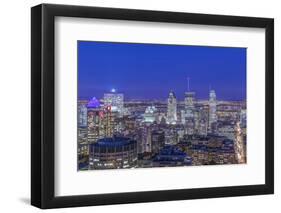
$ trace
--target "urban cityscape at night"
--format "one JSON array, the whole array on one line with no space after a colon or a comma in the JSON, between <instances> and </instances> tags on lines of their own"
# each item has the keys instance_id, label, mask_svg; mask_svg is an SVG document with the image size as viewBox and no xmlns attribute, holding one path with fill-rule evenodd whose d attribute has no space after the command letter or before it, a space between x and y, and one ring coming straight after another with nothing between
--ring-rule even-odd
<instances>
[{"instance_id":1,"label":"urban cityscape at night","mask_svg":"<svg viewBox=\"0 0 281 213\"><path fill-rule=\"evenodd\" d=\"M163 167L212 165L235 164L245 164L247 159L246 140L247 115L246 110L246 49L233 47L215 47L150 44L78 41L78 86L77 125L78 129L77 166L79 171L90 170Z\"/></svg>"}]
</instances>

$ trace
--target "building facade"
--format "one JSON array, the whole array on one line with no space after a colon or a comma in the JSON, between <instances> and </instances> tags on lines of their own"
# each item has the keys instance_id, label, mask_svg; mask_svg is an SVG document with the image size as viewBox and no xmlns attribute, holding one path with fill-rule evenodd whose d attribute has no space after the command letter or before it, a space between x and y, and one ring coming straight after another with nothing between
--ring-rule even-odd
<instances>
[{"instance_id":1,"label":"building facade","mask_svg":"<svg viewBox=\"0 0 281 213\"><path fill-rule=\"evenodd\" d=\"M214 132L213 131L215 128L214 127L217 121L217 115L216 113L217 109L216 111L217 105L216 94L214 90L210 90L209 97L209 123L208 128L210 132Z\"/></svg>"},{"instance_id":2,"label":"building facade","mask_svg":"<svg viewBox=\"0 0 281 213\"><path fill-rule=\"evenodd\" d=\"M174 92L171 91L169 94L169 96L167 102L167 124L176 124L177 120L177 102L176 97L174 93Z\"/></svg>"},{"instance_id":3,"label":"building facade","mask_svg":"<svg viewBox=\"0 0 281 213\"><path fill-rule=\"evenodd\" d=\"M90 169L111 169L128 168L132 168L137 166L137 142L128 138L124 137L112 137L110 138L106 138L100 139L95 143L90 145L90 149L89 166Z\"/></svg>"},{"instance_id":4,"label":"building facade","mask_svg":"<svg viewBox=\"0 0 281 213\"><path fill-rule=\"evenodd\" d=\"M88 143L93 143L97 141L99 139L104 136L103 133L103 131L101 125L101 108L100 103L95 97L91 99L87 105L87 129L88 131L87 135L88 139Z\"/></svg>"},{"instance_id":5,"label":"building facade","mask_svg":"<svg viewBox=\"0 0 281 213\"><path fill-rule=\"evenodd\" d=\"M124 112L124 95L122 93L118 93L113 92L109 93L105 93L103 98L104 106L105 107L111 107L112 112L118 112L118 114L122 116Z\"/></svg>"},{"instance_id":6,"label":"building facade","mask_svg":"<svg viewBox=\"0 0 281 213\"><path fill-rule=\"evenodd\" d=\"M87 127L87 108L85 104L79 104L78 107L78 127Z\"/></svg>"}]
</instances>

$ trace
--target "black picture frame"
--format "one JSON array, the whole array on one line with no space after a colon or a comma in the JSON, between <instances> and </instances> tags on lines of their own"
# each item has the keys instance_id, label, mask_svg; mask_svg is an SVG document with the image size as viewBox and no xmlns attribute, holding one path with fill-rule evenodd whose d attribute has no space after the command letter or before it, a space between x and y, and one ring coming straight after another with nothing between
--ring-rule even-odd
<instances>
[{"instance_id":1,"label":"black picture frame","mask_svg":"<svg viewBox=\"0 0 281 213\"><path fill-rule=\"evenodd\" d=\"M192 199L205 198L216 198L220 197L270 194L274 193L274 20L270 18L245 17L172 12L108 8L96 7L74 6L46 4L42 4L31 8L31 113L31 204L42 209L52 208L84 206L114 204L147 202ZM58 197L54 196L55 182L54 157L55 108L54 61L55 57L54 36L54 21L57 16L109 19L153 22L230 26L258 28L264 28L266 33L265 61L266 109L265 164L265 184L259 185L233 186L207 188L154 191L87 195L62 196Z\"/></svg>"}]
</instances>

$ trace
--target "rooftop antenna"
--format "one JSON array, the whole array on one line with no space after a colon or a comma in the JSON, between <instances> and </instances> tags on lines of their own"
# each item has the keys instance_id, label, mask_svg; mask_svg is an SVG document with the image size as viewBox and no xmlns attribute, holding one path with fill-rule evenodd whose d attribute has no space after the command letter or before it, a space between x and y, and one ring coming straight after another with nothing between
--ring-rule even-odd
<instances>
[{"instance_id":1,"label":"rooftop antenna","mask_svg":"<svg viewBox=\"0 0 281 213\"><path fill-rule=\"evenodd\" d=\"M190 90L190 81L189 83L190 79L191 78L187 77L188 89L188 93Z\"/></svg>"}]
</instances>

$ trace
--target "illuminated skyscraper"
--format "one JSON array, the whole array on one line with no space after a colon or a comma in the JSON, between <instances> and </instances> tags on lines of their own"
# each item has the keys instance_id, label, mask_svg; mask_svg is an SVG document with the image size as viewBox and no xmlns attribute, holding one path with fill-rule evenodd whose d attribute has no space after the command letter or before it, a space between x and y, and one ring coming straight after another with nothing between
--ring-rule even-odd
<instances>
[{"instance_id":1,"label":"illuminated skyscraper","mask_svg":"<svg viewBox=\"0 0 281 213\"><path fill-rule=\"evenodd\" d=\"M195 92L191 92L189 88L189 78L187 78L188 82L188 90L189 91L185 92L184 105L184 110L181 111L181 123L185 125L185 132L186 134L191 135L195 133L195 119L194 121L195 115Z\"/></svg>"},{"instance_id":2,"label":"illuminated skyscraper","mask_svg":"<svg viewBox=\"0 0 281 213\"><path fill-rule=\"evenodd\" d=\"M241 128L246 128L247 120L246 113L246 109L242 109L240 113L240 118Z\"/></svg>"},{"instance_id":3,"label":"illuminated skyscraper","mask_svg":"<svg viewBox=\"0 0 281 213\"><path fill-rule=\"evenodd\" d=\"M77 131L78 137L77 151L78 155L78 163L80 159L82 161L83 161L88 158L88 156L87 158L89 151L88 142L87 135L88 137L87 118L87 109L86 104L82 103L84 104L79 103L78 106L78 133Z\"/></svg>"},{"instance_id":4,"label":"illuminated skyscraper","mask_svg":"<svg viewBox=\"0 0 281 213\"><path fill-rule=\"evenodd\" d=\"M187 112L187 117L192 117L194 116L193 111L194 113L194 106L195 96L195 92L186 92L185 95L185 100L184 98L185 106L185 110L190 112L188 114Z\"/></svg>"},{"instance_id":5,"label":"illuminated skyscraper","mask_svg":"<svg viewBox=\"0 0 281 213\"><path fill-rule=\"evenodd\" d=\"M114 126L114 117L115 113L112 112L110 106L101 108L99 101L95 98L91 99L93 100L90 100L87 106L88 130L88 142L90 143L94 143L99 139L106 137L111 137L113 136Z\"/></svg>"},{"instance_id":6,"label":"illuminated skyscraper","mask_svg":"<svg viewBox=\"0 0 281 213\"><path fill-rule=\"evenodd\" d=\"M78 127L87 127L87 109L86 105L82 104L81 104L79 105L78 106Z\"/></svg>"},{"instance_id":7,"label":"illuminated skyscraper","mask_svg":"<svg viewBox=\"0 0 281 213\"><path fill-rule=\"evenodd\" d=\"M209 130L211 131L213 126L217 121L216 109L217 107L216 94L214 90L210 90L209 97Z\"/></svg>"},{"instance_id":8,"label":"illuminated skyscraper","mask_svg":"<svg viewBox=\"0 0 281 213\"><path fill-rule=\"evenodd\" d=\"M169 96L167 102L168 102L167 107L167 123L170 124L176 124L177 120L177 102L174 92L171 91L169 94Z\"/></svg>"},{"instance_id":9,"label":"illuminated skyscraper","mask_svg":"<svg viewBox=\"0 0 281 213\"><path fill-rule=\"evenodd\" d=\"M94 97L89 102L87 106L87 117L88 135L88 141L89 143L93 143L100 139L103 131L102 132L101 122L101 118L100 113L101 115L101 109L99 101Z\"/></svg>"},{"instance_id":10,"label":"illuminated skyscraper","mask_svg":"<svg viewBox=\"0 0 281 213\"><path fill-rule=\"evenodd\" d=\"M111 93L105 93L103 98L104 104L105 108L106 107L110 106L113 113L114 112L118 112L122 117L124 110L124 95L121 93L116 93L115 89L113 89L112 88Z\"/></svg>"},{"instance_id":11,"label":"illuminated skyscraper","mask_svg":"<svg viewBox=\"0 0 281 213\"><path fill-rule=\"evenodd\" d=\"M116 113L111 111L111 109L108 105L108 107L106 107L100 112L101 124L102 124L101 126L103 130L103 135L106 137L112 137L113 135L114 130L115 118Z\"/></svg>"},{"instance_id":12,"label":"illuminated skyscraper","mask_svg":"<svg viewBox=\"0 0 281 213\"><path fill-rule=\"evenodd\" d=\"M188 92L185 93L185 97L184 101L185 105L186 116L185 116L187 120L193 119L194 117L194 112L195 108L194 104L195 96L195 92L191 92L189 87L189 82L190 78L189 77L187 78L188 82Z\"/></svg>"},{"instance_id":13,"label":"illuminated skyscraper","mask_svg":"<svg viewBox=\"0 0 281 213\"><path fill-rule=\"evenodd\" d=\"M237 122L237 124L235 128L235 141L234 146L236 159L238 164L246 163L246 152L245 147L243 134L242 130L240 126L240 122Z\"/></svg>"},{"instance_id":14,"label":"illuminated skyscraper","mask_svg":"<svg viewBox=\"0 0 281 213\"><path fill-rule=\"evenodd\" d=\"M185 95L185 100L184 98L185 105L185 109L183 113L182 111L182 122L186 127L185 133L189 135L191 135L195 133L195 119L194 121L195 113L195 107L194 102L195 92L186 92Z\"/></svg>"}]
</instances>

